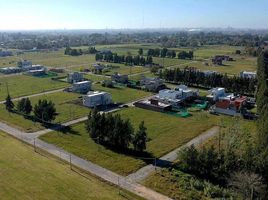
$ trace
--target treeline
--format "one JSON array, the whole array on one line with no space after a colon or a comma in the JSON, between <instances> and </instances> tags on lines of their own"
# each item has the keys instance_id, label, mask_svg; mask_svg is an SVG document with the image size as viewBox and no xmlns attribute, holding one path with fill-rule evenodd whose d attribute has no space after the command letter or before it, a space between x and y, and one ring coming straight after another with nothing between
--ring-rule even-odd
<instances>
[{"instance_id":1,"label":"treeline","mask_svg":"<svg viewBox=\"0 0 268 200\"><path fill-rule=\"evenodd\" d=\"M138 55L136 56L126 55L128 56L121 55L121 56L115 53L108 53L104 54L98 53L95 56L95 60L98 61L103 61L115 63L122 63L128 65L138 65L142 66L149 65L154 65L152 56L147 56L146 58L142 56Z\"/></svg>"},{"instance_id":2,"label":"treeline","mask_svg":"<svg viewBox=\"0 0 268 200\"><path fill-rule=\"evenodd\" d=\"M175 50L170 50L166 48L161 49L157 48L155 49L149 49L147 52L147 56L160 57L164 58L166 57L171 58L175 58L177 56L179 60L180 59L191 59L189 60L193 59L194 54L193 51L188 51L190 52L185 51L181 51L177 54ZM141 50L140 48L139 53Z\"/></svg>"},{"instance_id":3,"label":"treeline","mask_svg":"<svg viewBox=\"0 0 268 200\"><path fill-rule=\"evenodd\" d=\"M73 49L69 47L66 47L64 54L66 55L77 56L85 54L94 54L98 52L95 47L88 47L90 48L83 50L85 49Z\"/></svg>"},{"instance_id":4,"label":"treeline","mask_svg":"<svg viewBox=\"0 0 268 200\"><path fill-rule=\"evenodd\" d=\"M49 123L54 120L55 120L56 114L57 116L55 105L52 101L47 101L46 99L42 100L39 100L37 104L33 107L29 98L23 98L20 100L18 102L16 108L9 94L6 98L5 105L7 111L9 112L13 112L24 116L25 117L31 117L30 115L33 110L34 117L35 120L39 121L43 123Z\"/></svg>"},{"instance_id":5,"label":"treeline","mask_svg":"<svg viewBox=\"0 0 268 200\"><path fill-rule=\"evenodd\" d=\"M256 88L257 81L256 79L252 79L244 78L233 76L227 76L227 74L222 74L214 73L216 74L206 75L204 72L189 68L186 68L182 70L178 68L174 69L169 69L161 70L159 74L159 77L167 81L176 83L180 83L191 86L202 87L207 88L222 87L226 88L227 91L242 94L254 95Z\"/></svg>"},{"instance_id":6,"label":"treeline","mask_svg":"<svg viewBox=\"0 0 268 200\"><path fill-rule=\"evenodd\" d=\"M146 150L146 146L147 138L146 128L143 121L140 124L139 128L134 135L134 129L128 118L125 120L118 114L113 115L109 113L105 114L106 113L101 114L95 109L88 115L88 119L86 122L86 129L88 132L90 137L96 142L100 144L112 147L118 150L122 150L129 149L130 146L133 145L135 151L141 152Z\"/></svg>"}]
</instances>

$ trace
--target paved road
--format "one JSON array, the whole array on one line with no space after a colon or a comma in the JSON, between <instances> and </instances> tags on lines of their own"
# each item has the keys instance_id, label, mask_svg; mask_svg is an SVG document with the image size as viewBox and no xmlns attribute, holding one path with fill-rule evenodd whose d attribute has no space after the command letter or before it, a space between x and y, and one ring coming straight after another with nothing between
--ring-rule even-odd
<instances>
[{"instance_id":1,"label":"paved road","mask_svg":"<svg viewBox=\"0 0 268 200\"><path fill-rule=\"evenodd\" d=\"M0 129L5 132L22 141L35 146L43 150L48 152L53 155L68 162L71 160L72 165L78 166L78 167L91 173L92 174L118 186L129 191L146 199L153 200L171 200L171 199L163 195L141 185L131 181L130 180L111 171L97 165L89 161L83 159L59 148L54 145L46 143L37 138L34 138L29 134L20 131L1 122L0 123Z\"/></svg>"},{"instance_id":2,"label":"paved road","mask_svg":"<svg viewBox=\"0 0 268 200\"><path fill-rule=\"evenodd\" d=\"M44 95L49 94L55 93L63 91L64 88L59 89L53 90L52 90L44 92L34 94L20 97L14 98L13 97L12 101L17 101L22 99L23 98L28 98L40 96ZM0 101L0 105L1 104L5 103L5 101Z\"/></svg>"},{"instance_id":3,"label":"paved road","mask_svg":"<svg viewBox=\"0 0 268 200\"><path fill-rule=\"evenodd\" d=\"M214 127L206 131L202 134L189 141L189 142L182 146L174 150L158 159L157 164L169 163L174 161L177 159L177 155L178 151L186 147L188 147L192 145L197 145L201 144L208 139L217 134L218 134L219 130L219 127L217 126ZM156 167L152 164L150 164L127 176L128 179L134 182L138 182L143 180L157 169L161 168L160 167Z\"/></svg>"}]
</instances>

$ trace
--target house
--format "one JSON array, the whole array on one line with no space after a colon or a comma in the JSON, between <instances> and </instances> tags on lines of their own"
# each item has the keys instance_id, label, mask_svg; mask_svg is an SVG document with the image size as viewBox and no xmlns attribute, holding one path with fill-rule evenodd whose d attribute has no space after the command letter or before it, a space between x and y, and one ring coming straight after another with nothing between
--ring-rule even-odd
<instances>
[{"instance_id":1,"label":"house","mask_svg":"<svg viewBox=\"0 0 268 200\"><path fill-rule=\"evenodd\" d=\"M22 60L18 62L17 61L17 66L20 68L24 69L32 67L32 62L27 60Z\"/></svg>"},{"instance_id":2,"label":"house","mask_svg":"<svg viewBox=\"0 0 268 200\"><path fill-rule=\"evenodd\" d=\"M123 75L116 72L117 73L114 73L111 77L112 81L119 83L124 83L122 84L128 83L128 75Z\"/></svg>"},{"instance_id":3,"label":"house","mask_svg":"<svg viewBox=\"0 0 268 200\"><path fill-rule=\"evenodd\" d=\"M78 72L72 72L74 73L69 73L67 77L67 82L72 83L80 82L84 80L83 78L83 74Z\"/></svg>"},{"instance_id":4,"label":"house","mask_svg":"<svg viewBox=\"0 0 268 200\"><path fill-rule=\"evenodd\" d=\"M214 88L208 91L209 95L208 93L207 98L212 99L210 100L217 101L220 97L224 97L226 96L225 89L225 88L216 87L218 88Z\"/></svg>"},{"instance_id":5,"label":"house","mask_svg":"<svg viewBox=\"0 0 268 200\"><path fill-rule=\"evenodd\" d=\"M251 79L256 78L257 74L256 72L241 71L240 73L240 77L242 78L246 78Z\"/></svg>"},{"instance_id":6,"label":"house","mask_svg":"<svg viewBox=\"0 0 268 200\"><path fill-rule=\"evenodd\" d=\"M232 94L230 94L219 98L216 103L214 107L212 107L213 112L215 112L221 114L229 115L234 116L241 116L242 114L242 110L246 103L247 97L243 96L235 96Z\"/></svg>"},{"instance_id":7,"label":"house","mask_svg":"<svg viewBox=\"0 0 268 200\"><path fill-rule=\"evenodd\" d=\"M22 72L21 68L15 67L7 67L3 68L0 68L0 73L7 74L18 73Z\"/></svg>"},{"instance_id":8,"label":"house","mask_svg":"<svg viewBox=\"0 0 268 200\"><path fill-rule=\"evenodd\" d=\"M206 77L214 75L218 74L216 73L218 72L210 70L206 70L202 72L204 75Z\"/></svg>"},{"instance_id":9,"label":"house","mask_svg":"<svg viewBox=\"0 0 268 200\"><path fill-rule=\"evenodd\" d=\"M88 94L84 96L83 97L83 105L91 108L94 107L99 106L103 106L107 105L112 104L112 98L110 93L104 92L95 91L93 92L88 92Z\"/></svg>"},{"instance_id":10,"label":"house","mask_svg":"<svg viewBox=\"0 0 268 200\"><path fill-rule=\"evenodd\" d=\"M102 73L102 72L105 68L105 66L97 63L93 63L95 64L92 64L93 70L93 72L97 74Z\"/></svg>"},{"instance_id":11,"label":"house","mask_svg":"<svg viewBox=\"0 0 268 200\"><path fill-rule=\"evenodd\" d=\"M235 60L231 57L226 55L217 55L212 58L212 63L215 65L222 65L223 63L223 61L233 61Z\"/></svg>"},{"instance_id":12,"label":"house","mask_svg":"<svg viewBox=\"0 0 268 200\"><path fill-rule=\"evenodd\" d=\"M180 91L182 94L182 99L184 100L188 100L194 97L195 97L199 96L199 92L198 90L194 91L190 89L185 85L180 85L175 88L176 91Z\"/></svg>"},{"instance_id":13,"label":"house","mask_svg":"<svg viewBox=\"0 0 268 200\"><path fill-rule=\"evenodd\" d=\"M161 90L161 89L165 89L166 87L163 80L159 78L151 78L143 77L140 81L140 85L146 90L153 92L157 92Z\"/></svg>"},{"instance_id":14,"label":"house","mask_svg":"<svg viewBox=\"0 0 268 200\"><path fill-rule=\"evenodd\" d=\"M142 100L134 103L135 106L141 108L154 111L160 112L171 111L172 109L172 108L171 104L166 103L158 101L160 100L156 98L152 98L147 100Z\"/></svg>"},{"instance_id":15,"label":"house","mask_svg":"<svg viewBox=\"0 0 268 200\"><path fill-rule=\"evenodd\" d=\"M0 49L0 57L12 56L13 55L12 51L4 50Z\"/></svg>"},{"instance_id":16,"label":"house","mask_svg":"<svg viewBox=\"0 0 268 200\"><path fill-rule=\"evenodd\" d=\"M27 71L27 74L30 75L35 76L39 76L46 75L46 69L44 68L40 68L42 69L34 69Z\"/></svg>"},{"instance_id":17,"label":"house","mask_svg":"<svg viewBox=\"0 0 268 200\"><path fill-rule=\"evenodd\" d=\"M92 85L91 81L81 81L83 82L79 82L73 83L71 90L73 92L82 93L86 93L90 91L91 89L91 85Z\"/></svg>"}]
</instances>

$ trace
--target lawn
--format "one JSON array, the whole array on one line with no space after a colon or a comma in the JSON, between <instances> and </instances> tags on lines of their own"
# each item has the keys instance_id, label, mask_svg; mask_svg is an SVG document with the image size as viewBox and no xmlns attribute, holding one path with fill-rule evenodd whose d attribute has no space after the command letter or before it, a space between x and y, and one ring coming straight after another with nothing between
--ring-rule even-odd
<instances>
[{"instance_id":1,"label":"lawn","mask_svg":"<svg viewBox=\"0 0 268 200\"><path fill-rule=\"evenodd\" d=\"M9 200L18 199L37 199L41 200L54 199L62 200L73 199L109 199L113 200L116 199L120 200L126 199L118 194L118 189L88 174L80 175L74 171L70 170L70 166L48 156L42 156L34 152L32 148L10 137L6 134L0 132L0 174L1 178L0 185L0 195L1 199ZM134 195L127 193L132 199L138 199Z\"/></svg>"},{"instance_id":2,"label":"lawn","mask_svg":"<svg viewBox=\"0 0 268 200\"><path fill-rule=\"evenodd\" d=\"M34 77L26 75L17 75L8 77L0 76L0 100L4 100L6 98L7 94L7 85L10 94L12 98L29 95L57 89L67 87L68 85L67 83L56 81L51 80L51 78L42 78Z\"/></svg>"},{"instance_id":3,"label":"lawn","mask_svg":"<svg viewBox=\"0 0 268 200\"><path fill-rule=\"evenodd\" d=\"M40 99L44 99L51 100L55 105L58 114L54 122L61 123L73 120L74 119L85 116L89 113L90 109L87 108L82 106L71 103L71 101L76 100L81 96L81 95L73 93L62 92L58 92L58 93L49 94L37 97L34 97L30 98L32 105L35 105L38 101ZM9 113L5 110L5 106L4 105L0 105L0 120L6 123L16 127L24 131L29 132L33 132L38 130L43 129L43 128L40 123L35 123L32 121L28 119L26 119L22 116L14 113Z\"/></svg>"},{"instance_id":4,"label":"lawn","mask_svg":"<svg viewBox=\"0 0 268 200\"><path fill-rule=\"evenodd\" d=\"M124 118L129 118L136 130L140 122L144 119L148 132L148 136L150 140L147 144L147 151L154 157L159 157L184 144L204 131L210 128L214 125L218 123L219 117L203 113L197 114L190 118L180 118L161 113L135 108L128 108L117 112ZM132 173L146 164L143 160L138 159L126 154L118 153L97 144L90 139L86 131L83 122L82 124L78 124L71 127L71 132L64 133L60 132L52 132L42 136L41 139L54 144L77 155L120 174L125 175Z\"/></svg>"},{"instance_id":5,"label":"lawn","mask_svg":"<svg viewBox=\"0 0 268 200\"><path fill-rule=\"evenodd\" d=\"M127 87L123 87L115 86L114 88L110 88L104 87L100 84L94 84L93 87L94 90L109 92L112 96L113 102L118 103L125 103L132 102L132 101L140 99L144 97L152 95L152 93L141 90L133 89Z\"/></svg>"}]
</instances>

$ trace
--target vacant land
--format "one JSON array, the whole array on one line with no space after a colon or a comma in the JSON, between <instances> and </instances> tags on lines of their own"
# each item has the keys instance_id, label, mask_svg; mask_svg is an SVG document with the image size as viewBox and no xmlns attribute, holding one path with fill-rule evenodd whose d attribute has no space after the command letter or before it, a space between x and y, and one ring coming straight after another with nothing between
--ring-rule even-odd
<instances>
[{"instance_id":1,"label":"vacant land","mask_svg":"<svg viewBox=\"0 0 268 200\"><path fill-rule=\"evenodd\" d=\"M51 80L51 78L41 78L24 75L18 75L14 76L6 77L0 76L0 100L4 100L6 98L7 94L7 88L12 98L29 95L57 89L67 87L68 85L67 83L56 81Z\"/></svg>"},{"instance_id":2,"label":"vacant land","mask_svg":"<svg viewBox=\"0 0 268 200\"><path fill-rule=\"evenodd\" d=\"M90 109L87 108L76 104L77 99L79 102L79 98L81 95L73 93L61 92L57 92L59 93L56 93L30 98L32 105L35 105L38 101L40 99L44 99L51 100L55 105L58 114L56 117L55 122L60 123L66 122L81 117L85 116L89 113ZM40 123L34 123L32 120L24 118L24 117L15 113L9 113L5 110L5 106L4 105L0 105L0 120L6 123L17 127L18 128L27 132L33 132L39 130L43 128Z\"/></svg>"},{"instance_id":3,"label":"vacant land","mask_svg":"<svg viewBox=\"0 0 268 200\"><path fill-rule=\"evenodd\" d=\"M104 87L100 84L94 84L93 87L94 90L103 91L104 91L108 92L112 94L112 98L115 103L125 103L132 102L132 101L140 99L144 97L152 95L152 93L141 90L138 90L129 88L122 86L123 87L117 86L116 86L113 88Z\"/></svg>"},{"instance_id":4,"label":"vacant land","mask_svg":"<svg viewBox=\"0 0 268 200\"><path fill-rule=\"evenodd\" d=\"M68 165L57 161L57 160L35 153L32 148L12 138L1 132L0 133L0 174L1 178L0 185L0 193L1 199L11 200L16 199L57 199L61 200L74 199L126 199L118 194L118 189L103 182L87 174L82 176L75 172L70 170ZM127 195L134 199L139 199L129 194Z\"/></svg>"},{"instance_id":5,"label":"vacant land","mask_svg":"<svg viewBox=\"0 0 268 200\"><path fill-rule=\"evenodd\" d=\"M130 108L119 111L123 118L129 118L136 130L140 122L144 119L145 125L148 129L148 136L150 140L147 145L147 151L154 157L159 157L184 144L204 131L208 129L217 123L219 119L218 117L201 113L187 119L174 117L166 114L149 111L137 108ZM123 175L126 175L135 171L146 164L143 160L131 156L120 152L115 152L97 144L91 139L86 131L83 123L71 127L71 131L66 133L58 132L52 132L42 136L41 139L54 144L77 155Z\"/></svg>"}]
</instances>

